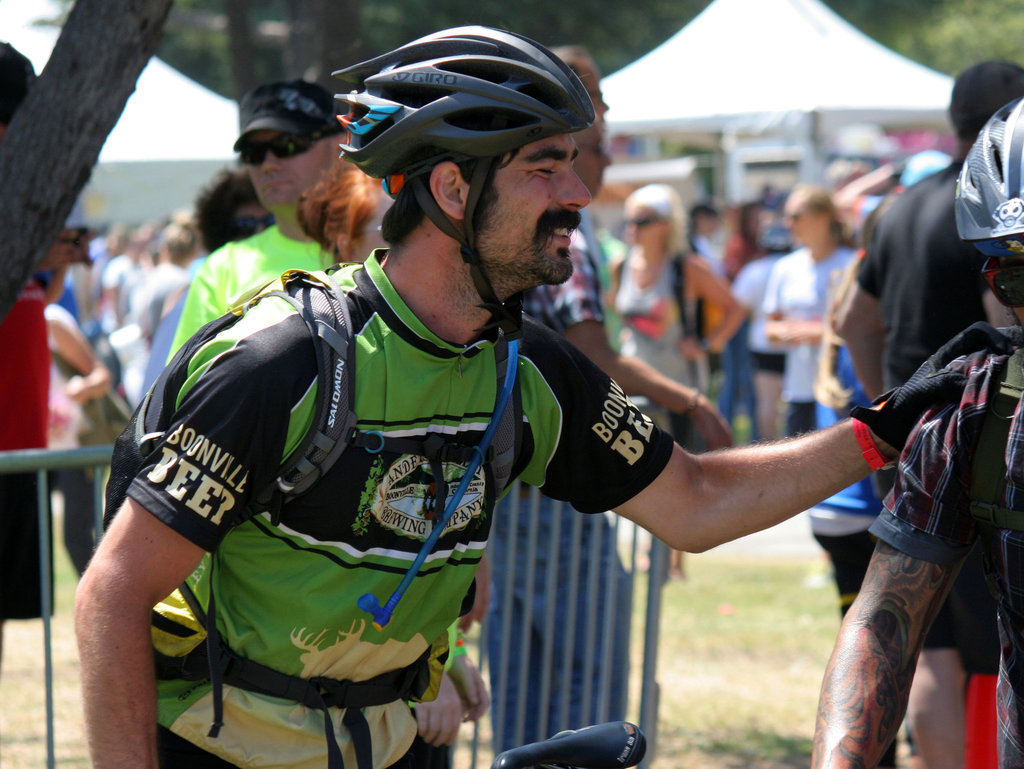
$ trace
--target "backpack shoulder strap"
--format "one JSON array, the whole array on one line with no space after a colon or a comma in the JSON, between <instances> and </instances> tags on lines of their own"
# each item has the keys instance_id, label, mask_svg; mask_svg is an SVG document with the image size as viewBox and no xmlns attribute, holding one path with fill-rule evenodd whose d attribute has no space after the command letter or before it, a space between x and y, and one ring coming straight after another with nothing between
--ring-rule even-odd
<instances>
[{"instance_id":1,"label":"backpack shoulder strap","mask_svg":"<svg viewBox=\"0 0 1024 769\"><path fill-rule=\"evenodd\" d=\"M522 438L522 401L519 378L517 376L510 401L500 416L500 421L492 442L493 451L492 468L494 475L496 496L500 496L509 483L515 460ZM518 365L518 346L514 357L509 355L509 344L504 334L500 334L495 350L497 381L496 392L500 393L503 387L508 367Z\"/></svg>"},{"instance_id":2,"label":"backpack shoulder strap","mask_svg":"<svg viewBox=\"0 0 1024 769\"><path fill-rule=\"evenodd\" d=\"M684 336L702 336L699 327L699 313L695 312L687 298L686 273L686 263L689 257L688 253L676 253L670 257L670 267L672 279L671 284L672 293L679 311L679 320Z\"/></svg>"},{"instance_id":3,"label":"backpack shoulder strap","mask_svg":"<svg viewBox=\"0 0 1024 769\"><path fill-rule=\"evenodd\" d=\"M1017 528L1024 531L1024 513L1020 514L1021 522L1011 527L995 520L1000 517L996 511L1001 498L1006 478L1005 452L1011 423L1024 387L1024 371L1021 366L1024 361L1024 348L1018 348L1006 361L995 391L991 396L972 462L972 476L970 490L973 516L982 520L987 518L1001 528ZM975 508L982 512L980 516L974 513ZM990 515L986 510L993 510Z\"/></svg>"},{"instance_id":4,"label":"backpack shoulder strap","mask_svg":"<svg viewBox=\"0 0 1024 769\"><path fill-rule=\"evenodd\" d=\"M314 346L318 380L316 406L312 424L300 443L284 462L275 481L256 493L252 514L269 510L277 520L283 503L304 493L324 475L348 446L356 423L354 408L354 352L348 297L329 273L292 270L281 277L285 290L280 296L291 303L307 326Z\"/></svg>"},{"instance_id":5,"label":"backpack shoulder strap","mask_svg":"<svg viewBox=\"0 0 1024 769\"><path fill-rule=\"evenodd\" d=\"M1016 511L1001 507L1006 478L1006 449L1012 420L1024 390L1024 347L1017 349L1007 360L988 405L971 465L970 512L977 525L984 553L984 566L990 589L994 591L991 549L995 528L1003 528L1024 531L1024 511Z\"/></svg>"}]
</instances>

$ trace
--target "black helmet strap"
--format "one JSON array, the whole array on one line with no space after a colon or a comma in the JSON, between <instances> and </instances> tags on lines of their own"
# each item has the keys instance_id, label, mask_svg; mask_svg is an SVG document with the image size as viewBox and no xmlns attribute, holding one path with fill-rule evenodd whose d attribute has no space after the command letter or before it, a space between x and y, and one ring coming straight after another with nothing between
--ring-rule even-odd
<instances>
[{"instance_id":1,"label":"black helmet strap","mask_svg":"<svg viewBox=\"0 0 1024 769\"><path fill-rule=\"evenodd\" d=\"M510 339L518 338L521 327L521 296L517 294L504 303L498 299L491 283L484 270L474 244L476 232L473 225L476 209L482 194L486 179L496 159L484 157L476 162L471 173L462 232L441 209L428 187L429 174L422 174L412 179L413 192L423 212L440 230L460 243L460 252L464 262L469 265L474 285L482 300L480 307L490 312L491 320L477 331L484 331L496 326Z\"/></svg>"}]
</instances>

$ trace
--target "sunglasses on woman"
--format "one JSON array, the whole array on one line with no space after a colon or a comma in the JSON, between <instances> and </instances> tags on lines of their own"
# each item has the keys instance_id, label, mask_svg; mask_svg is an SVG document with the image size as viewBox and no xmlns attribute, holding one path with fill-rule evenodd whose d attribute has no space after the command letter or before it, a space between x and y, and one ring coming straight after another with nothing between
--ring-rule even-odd
<instances>
[{"instance_id":1,"label":"sunglasses on woman","mask_svg":"<svg viewBox=\"0 0 1024 769\"><path fill-rule=\"evenodd\" d=\"M636 217L638 218L626 219L626 224L639 228L643 228L656 223L663 221L661 218L655 217Z\"/></svg>"}]
</instances>

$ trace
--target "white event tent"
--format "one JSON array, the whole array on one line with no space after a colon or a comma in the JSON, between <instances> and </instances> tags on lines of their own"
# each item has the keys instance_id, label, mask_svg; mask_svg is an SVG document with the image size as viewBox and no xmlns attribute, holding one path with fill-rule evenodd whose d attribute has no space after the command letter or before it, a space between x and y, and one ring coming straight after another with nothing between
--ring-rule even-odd
<instances>
[{"instance_id":1,"label":"white event tent","mask_svg":"<svg viewBox=\"0 0 1024 769\"><path fill-rule=\"evenodd\" d=\"M158 219L180 209L191 209L197 192L220 169L234 162L233 143L238 133L238 109L236 103L201 86L154 56L143 70L119 120L107 138L82 198L86 218L92 226L121 222L135 224ZM32 26L37 18L55 15L51 5L34 0L3 0L0 4L0 39L10 43L32 61L37 72L42 72L60 33L55 27Z\"/></svg>"},{"instance_id":2,"label":"white event tent","mask_svg":"<svg viewBox=\"0 0 1024 769\"><path fill-rule=\"evenodd\" d=\"M609 112L607 117L612 135L673 137L711 142L725 153L728 169L730 153L751 137L780 137L799 155L801 179L820 179L822 154L844 127L869 124L883 129L948 128L947 111L953 80L897 54L857 30L818 0L715 0L698 16L659 47L601 81ZM735 164L725 183L727 193L737 185Z\"/></svg>"}]
</instances>

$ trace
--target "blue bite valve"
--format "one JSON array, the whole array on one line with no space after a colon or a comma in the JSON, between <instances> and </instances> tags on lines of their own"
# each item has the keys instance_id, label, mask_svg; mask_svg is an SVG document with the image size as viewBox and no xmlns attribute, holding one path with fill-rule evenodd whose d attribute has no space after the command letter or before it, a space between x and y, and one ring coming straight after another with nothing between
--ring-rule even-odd
<instances>
[{"instance_id":1,"label":"blue bite valve","mask_svg":"<svg viewBox=\"0 0 1024 769\"><path fill-rule=\"evenodd\" d=\"M357 602L359 608L373 617L373 624L379 630L387 626L391 620L392 614L392 610L386 606L382 607L376 597L370 593L362 595Z\"/></svg>"}]
</instances>

